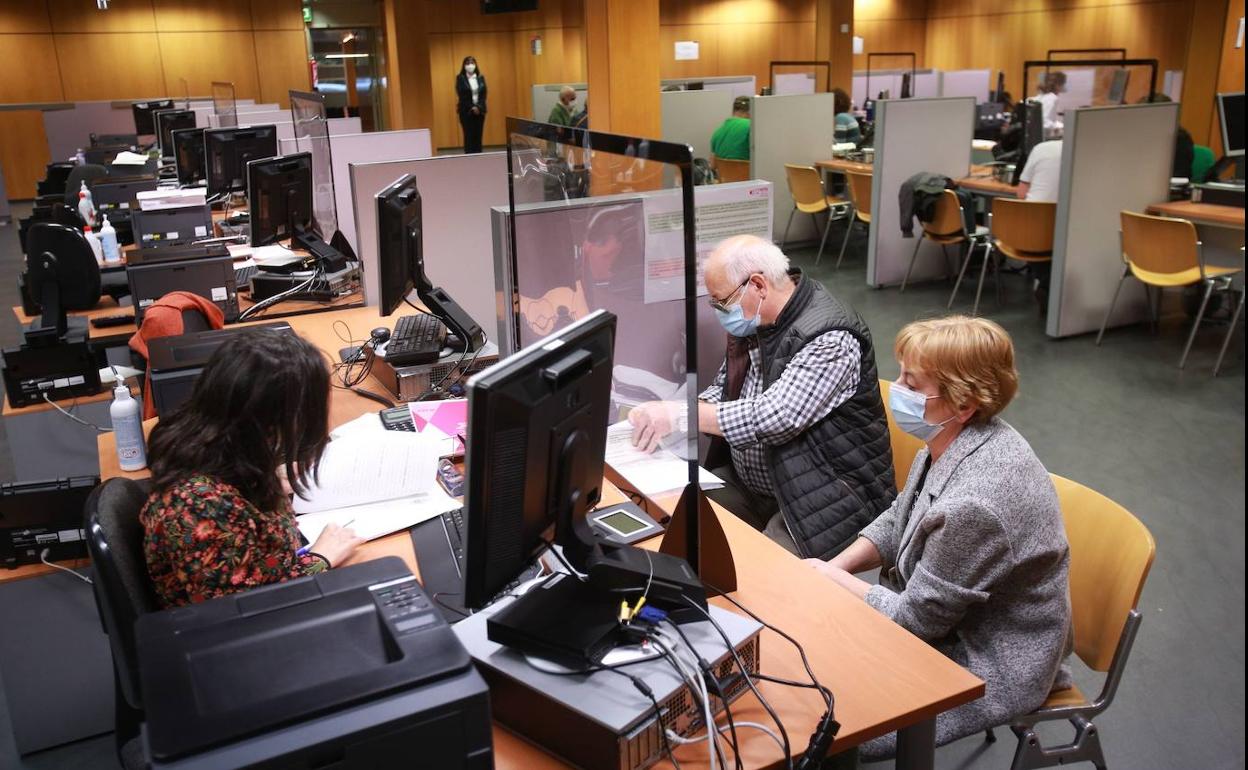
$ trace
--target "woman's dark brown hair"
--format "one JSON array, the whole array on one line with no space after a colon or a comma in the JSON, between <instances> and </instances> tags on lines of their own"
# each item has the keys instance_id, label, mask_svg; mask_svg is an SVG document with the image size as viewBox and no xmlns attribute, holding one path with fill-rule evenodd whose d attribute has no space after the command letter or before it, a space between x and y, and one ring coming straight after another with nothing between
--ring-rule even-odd
<instances>
[{"instance_id":1,"label":"woman's dark brown hair","mask_svg":"<svg viewBox=\"0 0 1248 770\"><path fill-rule=\"evenodd\" d=\"M276 472L283 467L291 487L298 495L306 493L309 479L316 480L316 469L328 439L329 370L320 350L292 333L263 329L241 330L213 354L196 383L189 401L167 418L162 418L151 434L149 450L155 490L164 490L192 475L203 474L235 487L245 498L262 510L279 510L285 495Z\"/></svg>"},{"instance_id":2,"label":"woman's dark brown hair","mask_svg":"<svg viewBox=\"0 0 1248 770\"><path fill-rule=\"evenodd\" d=\"M834 113L838 115L842 113L848 113L851 108L851 100L848 94L842 89L838 87L832 90L834 98Z\"/></svg>"}]
</instances>

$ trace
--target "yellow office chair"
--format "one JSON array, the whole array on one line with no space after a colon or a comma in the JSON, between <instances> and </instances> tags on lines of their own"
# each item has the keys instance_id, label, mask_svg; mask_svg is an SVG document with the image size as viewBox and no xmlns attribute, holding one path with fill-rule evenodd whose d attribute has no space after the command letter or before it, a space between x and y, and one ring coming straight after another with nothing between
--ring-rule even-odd
<instances>
[{"instance_id":1,"label":"yellow office chair","mask_svg":"<svg viewBox=\"0 0 1248 770\"><path fill-rule=\"evenodd\" d=\"M880 389L888 424L897 491L900 492L904 486L917 453L924 448L924 443L920 439L901 430L894 419L889 402L891 381L880 379Z\"/></svg>"},{"instance_id":2,"label":"yellow office chair","mask_svg":"<svg viewBox=\"0 0 1248 770\"><path fill-rule=\"evenodd\" d=\"M952 190L945 190L936 204L931 222L922 222L922 232L917 241L905 276L900 291L904 292L916 261L922 242L927 239L940 245L943 253L948 261L947 246L967 244L968 254L981 244L986 248L991 248L988 242L988 228L976 225L974 232L967 232L960 200Z\"/></svg>"},{"instance_id":3,"label":"yellow office chair","mask_svg":"<svg viewBox=\"0 0 1248 770\"><path fill-rule=\"evenodd\" d=\"M853 216L847 224L845 235L835 268L838 270L844 257L854 224L861 223L869 228L871 220L871 201L873 176L869 174L845 171L851 209Z\"/></svg>"},{"instance_id":4,"label":"yellow office chair","mask_svg":"<svg viewBox=\"0 0 1248 770\"><path fill-rule=\"evenodd\" d=\"M984 254L972 314L977 315L987 269L994 249L1009 258L1028 263L1051 262L1055 227L1056 203L1005 198L997 198L988 219L989 245ZM946 307L951 308L974 252L969 249ZM999 270L994 261L993 265L999 306L1001 299Z\"/></svg>"},{"instance_id":5,"label":"yellow office chair","mask_svg":"<svg viewBox=\"0 0 1248 770\"><path fill-rule=\"evenodd\" d=\"M1098 731L1091 720L1110 705L1118 687L1142 617L1136 606L1155 555L1155 543L1147 528L1125 508L1088 487L1053 474L1070 548L1069 588L1071 600L1075 654L1092 669L1107 674L1101 693L1090 703L1077 687L1053 692L1036 712L1014 720L1010 728L1020 739L1010 770L1025 770L1091 760L1098 769L1106 768ZM1038 722L1068 720L1076 729L1072 743L1044 748L1034 727ZM990 729L987 739L994 740Z\"/></svg>"},{"instance_id":6,"label":"yellow office chair","mask_svg":"<svg viewBox=\"0 0 1248 770\"><path fill-rule=\"evenodd\" d=\"M1239 319L1244 307L1246 298L1248 298L1248 287L1240 289L1240 298L1232 317L1217 360L1215 364L1213 373L1216 378L1218 374L1227 349L1237 327ZM1245 248L1241 246L1240 253L1242 262L1244 256Z\"/></svg>"},{"instance_id":7,"label":"yellow office chair","mask_svg":"<svg viewBox=\"0 0 1248 770\"><path fill-rule=\"evenodd\" d=\"M747 181L751 179L750 168L751 164L749 160L739 160L722 158L712 155L711 162L717 173L721 183Z\"/></svg>"},{"instance_id":8,"label":"yellow office chair","mask_svg":"<svg viewBox=\"0 0 1248 770\"><path fill-rule=\"evenodd\" d=\"M825 193L820 172L812 166L785 164L786 179L791 196L794 202L782 241L782 250L787 244L787 238L794 215L799 211L811 215L818 233L817 213L827 211L828 215L816 260L816 264L820 262L832 221L848 214L850 209L847 201Z\"/></svg>"},{"instance_id":9,"label":"yellow office chair","mask_svg":"<svg viewBox=\"0 0 1248 770\"><path fill-rule=\"evenodd\" d=\"M1231 286L1232 276L1241 272L1241 268L1206 266L1203 255L1203 249L1194 225L1187 220L1122 211L1120 236L1124 270L1103 320L1096 342L1099 346L1123 284L1131 274L1144 283L1154 325L1160 313L1161 290L1202 284L1204 290L1201 303L1178 365L1183 369L1213 289L1228 290ZM1157 288L1157 299L1154 307L1153 294L1148 287Z\"/></svg>"}]
</instances>

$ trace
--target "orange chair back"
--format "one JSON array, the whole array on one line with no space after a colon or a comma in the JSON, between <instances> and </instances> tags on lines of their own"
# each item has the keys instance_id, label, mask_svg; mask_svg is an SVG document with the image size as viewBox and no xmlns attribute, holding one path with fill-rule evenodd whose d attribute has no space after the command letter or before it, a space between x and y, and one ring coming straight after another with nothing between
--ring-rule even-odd
<instances>
[{"instance_id":1,"label":"orange chair back","mask_svg":"<svg viewBox=\"0 0 1248 770\"><path fill-rule=\"evenodd\" d=\"M751 178L750 171L750 161L719 158L713 156L712 161L721 182L730 182L747 181Z\"/></svg>"},{"instance_id":2,"label":"orange chair back","mask_svg":"<svg viewBox=\"0 0 1248 770\"><path fill-rule=\"evenodd\" d=\"M847 184L850 197L856 211L868 218L871 214L872 182L873 178L871 174L852 172L846 172Z\"/></svg>"},{"instance_id":3,"label":"orange chair back","mask_svg":"<svg viewBox=\"0 0 1248 770\"><path fill-rule=\"evenodd\" d=\"M923 224L923 228L928 234L946 237L950 236L961 235L964 227L960 204L956 194L950 190L946 190L937 201L932 220Z\"/></svg>"},{"instance_id":4,"label":"orange chair back","mask_svg":"<svg viewBox=\"0 0 1248 770\"><path fill-rule=\"evenodd\" d=\"M813 167L793 164L785 164L786 178L790 193L797 207L805 213L811 213L828 208L821 178L819 171Z\"/></svg>"},{"instance_id":5,"label":"orange chair back","mask_svg":"<svg viewBox=\"0 0 1248 770\"><path fill-rule=\"evenodd\" d=\"M1119 504L1090 488L1056 475L1052 475L1058 496L1070 549L1070 594L1072 608L1075 652L1093 670L1105 672L1109 669L1129 612L1135 608L1155 555L1155 543L1150 532L1138 519Z\"/></svg>"},{"instance_id":6,"label":"orange chair back","mask_svg":"<svg viewBox=\"0 0 1248 770\"><path fill-rule=\"evenodd\" d=\"M1178 273L1200 267L1197 249L1197 233L1194 225L1187 220L1153 216L1127 211L1121 211L1122 250L1124 258L1134 266L1148 272L1162 274Z\"/></svg>"},{"instance_id":7,"label":"orange chair back","mask_svg":"<svg viewBox=\"0 0 1248 770\"><path fill-rule=\"evenodd\" d=\"M895 476L895 483L899 493L904 486L917 453L924 447L924 443L916 437L901 430L894 419L889 402L891 381L880 379L880 386L881 394L888 424Z\"/></svg>"},{"instance_id":8,"label":"orange chair back","mask_svg":"<svg viewBox=\"0 0 1248 770\"><path fill-rule=\"evenodd\" d=\"M999 197L992 204L992 223L993 237L1013 251L1039 254L1052 252L1054 239L1056 202L1029 201Z\"/></svg>"}]
</instances>

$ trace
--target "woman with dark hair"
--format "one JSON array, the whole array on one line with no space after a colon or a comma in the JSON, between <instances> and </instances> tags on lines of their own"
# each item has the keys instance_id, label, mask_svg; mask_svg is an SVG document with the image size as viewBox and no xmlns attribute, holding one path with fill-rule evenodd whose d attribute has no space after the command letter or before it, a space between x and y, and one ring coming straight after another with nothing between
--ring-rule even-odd
<instances>
[{"instance_id":1,"label":"woman with dark hair","mask_svg":"<svg viewBox=\"0 0 1248 770\"><path fill-rule=\"evenodd\" d=\"M351 531L330 524L306 554L299 554L300 538L285 484L296 494L305 494L328 441L329 373L324 357L314 346L296 335L261 329L244 330L215 352L195 384L190 400L153 429L149 443L153 490L139 517L145 531L144 554L156 594L163 607L180 606L329 569L348 557L362 541Z\"/></svg>"},{"instance_id":2,"label":"woman with dark hair","mask_svg":"<svg viewBox=\"0 0 1248 770\"><path fill-rule=\"evenodd\" d=\"M482 151L482 139L485 116L487 109L487 87L485 78L478 68L477 62L473 56L466 56L461 65L461 70L456 79L456 90L458 102L457 110L464 135L464 153L478 153Z\"/></svg>"},{"instance_id":3,"label":"woman with dark hair","mask_svg":"<svg viewBox=\"0 0 1248 770\"><path fill-rule=\"evenodd\" d=\"M857 142L862 138L859 124L851 111L851 100L848 94L841 88L834 88L832 92L834 97L834 111L835 115L834 132L834 139L836 143Z\"/></svg>"}]
</instances>

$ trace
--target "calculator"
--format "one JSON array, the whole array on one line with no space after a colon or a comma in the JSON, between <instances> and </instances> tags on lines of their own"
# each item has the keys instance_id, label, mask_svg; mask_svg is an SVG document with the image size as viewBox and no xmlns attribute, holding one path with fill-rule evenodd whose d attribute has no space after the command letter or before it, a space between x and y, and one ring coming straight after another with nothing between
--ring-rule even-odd
<instances>
[{"instance_id":1,"label":"calculator","mask_svg":"<svg viewBox=\"0 0 1248 770\"><path fill-rule=\"evenodd\" d=\"M411 432L416 432L415 424L412 419L410 409L407 404L401 404L397 406L380 410L378 414L385 430L393 430Z\"/></svg>"}]
</instances>

